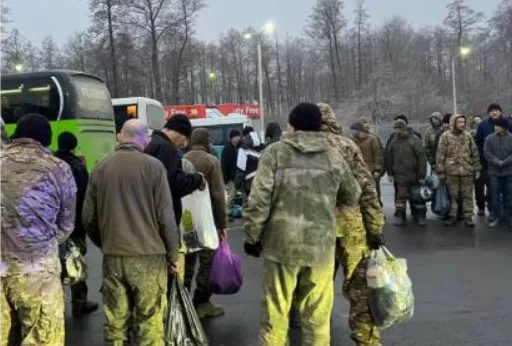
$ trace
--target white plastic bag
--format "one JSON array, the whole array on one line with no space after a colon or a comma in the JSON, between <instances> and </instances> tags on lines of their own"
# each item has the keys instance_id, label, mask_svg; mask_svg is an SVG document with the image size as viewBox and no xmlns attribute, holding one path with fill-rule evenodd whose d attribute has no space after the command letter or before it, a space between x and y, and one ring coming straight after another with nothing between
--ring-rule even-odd
<instances>
[{"instance_id":1,"label":"white plastic bag","mask_svg":"<svg viewBox=\"0 0 512 346\"><path fill-rule=\"evenodd\" d=\"M218 248L219 242L216 225L214 221L209 190L207 185L203 191L197 190L190 194L182 198L182 210L183 210L180 228L182 236L182 240L188 248L188 252L194 252L206 248L214 250Z\"/></svg>"},{"instance_id":2,"label":"white plastic bag","mask_svg":"<svg viewBox=\"0 0 512 346\"><path fill-rule=\"evenodd\" d=\"M402 258L395 258L384 246L381 249L372 251L368 264L367 271L367 282L368 288L370 309L376 326L382 329L388 328L398 323L408 320L413 317L414 309L414 298L411 281L407 273L407 266L406 259Z\"/></svg>"}]
</instances>

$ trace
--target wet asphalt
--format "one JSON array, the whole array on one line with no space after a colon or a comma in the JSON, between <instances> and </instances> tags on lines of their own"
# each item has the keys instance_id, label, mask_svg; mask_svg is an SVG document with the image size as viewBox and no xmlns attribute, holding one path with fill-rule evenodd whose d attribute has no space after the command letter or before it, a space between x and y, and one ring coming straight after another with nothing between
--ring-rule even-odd
<instances>
[{"instance_id":1,"label":"wet asphalt","mask_svg":"<svg viewBox=\"0 0 512 346\"><path fill-rule=\"evenodd\" d=\"M393 192L390 185L383 182L383 199L388 223L384 229L386 245L395 256L407 258L416 299L414 319L384 331L382 342L384 346L460 346L464 345L487 346L512 346L512 228L510 223L495 229L488 229L485 217L475 217L477 225L475 229L468 229L462 224L449 229L434 215L429 213L428 226L422 229L415 226L408 220L408 226L400 229L393 226ZM233 296L214 296L212 301L225 307L226 314L216 319L204 320L203 324L209 337L211 346L256 346L259 323L261 261L247 256L243 252L243 234L241 221L237 220L232 225L229 235L229 242L234 251L243 257L244 273L244 285L240 293ZM104 319L102 310L82 318L73 318L70 313L69 294L67 289L66 346L103 345L102 339ZM341 276L336 281L336 299L332 317L332 345L352 345L348 323L348 305L341 293ZM91 245L87 257L89 268L89 295L91 300L101 302L100 288L101 284L101 253ZM301 345L296 331L292 331L290 346Z\"/></svg>"}]
</instances>

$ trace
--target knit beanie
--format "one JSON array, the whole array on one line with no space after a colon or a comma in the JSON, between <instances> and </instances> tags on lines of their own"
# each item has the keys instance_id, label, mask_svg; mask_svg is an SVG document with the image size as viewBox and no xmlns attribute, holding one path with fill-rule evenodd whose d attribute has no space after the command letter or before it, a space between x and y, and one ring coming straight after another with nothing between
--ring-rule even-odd
<instances>
[{"instance_id":1,"label":"knit beanie","mask_svg":"<svg viewBox=\"0 0 512 346\"><path fill-rule=\"evenodd\" d=\"M450 118L451 120L452 114L450 113L445 113L447 114L444 114L442 123L443 122L445 124L449 124L450 122Z\"/></svg>"},{"instance_id":2,"label":"knit beanie","mask_svg":"<svg viewBox=\"0 0 512 346\"><path fill-rule=\"evenodd\" d=\"M501 117L494 120L493 121L494 125L506 129L507 131L510 125L508 119L504 117Z\"/></svg>"},{"instance_id":3,"label":"knit beanie","mask_svg":"<svg viewBox=\"0 0 512 346\"><path fill-rule=\"evenodd\" d=\"M39 142L45 147L50 146L52 137L52 130L50 124L46 118L40 114L35 113L31 113L23 116L18 120L12 139L29 138L35 140Z\"/></svg>"},{"instance_id":4,"label":"knit beanie","mask_svg":"<svg viewBox=\"0 0 512 346\"><path fill-rule=\"evenodd\" d=\"M59 135L58 140L58 149L61 150L66 151L70 151L76 148L78 144L77 139L74 134L73 134L69 132L64 132Z\"/></svg>"},{"instance_id":5,"label":"knit beanie","mask_svg":"<svg viewBox=\"0 0 512 346\"><path fill-rule=\"evenodd\" d=\"M395 121L400 120L404 121L406 125L407 123L408 125L408 118L404 115L402 114L394 118Z\"/></svg>"},{"instance_id":6,"label":"knit beanie","mask_svg":"<svg viewBox=\"0 0 512 346\"><path fill-rule=\"evenodd\" d=\"M289 123L298 131L304 131L319 132L321 127L322 117L321 111L317 105L312 103L300 103L291 110L289 117Z\"/></svg>"},{"instance_id":7,"label":"knit beanie","mask_svg":"<svg viewBox=\"0 0 512 346\"><path fill-rule=\"evenodd\" d=\"M394 128L397 129L403 129L403 130L407 129L407 123L402 119L397 119L394 124Z\"/></svg>"},{"instance_id":8,"label":"knit beanie","mask_svg":"<svg viewBox=\"0 0 512 346\"><path fill-rule=\"evenodd\" d=\"M229 138L231 139L235 137L240 137L241 135L240 131L239 131L235 129L234 129L232 130L231 130L229 134Z\"/></svg>"},{"instance_id":9,"label":"knit beanie","mask_svg":"<svg viewBox=\"0 0 512 346\"><path fill-rule=\"evenodd\" d=\"M498 111L502 112L502 109L500 105L496 103L493 103L488 106L487 113L489 113L493 110L500 110Z\"/></svg>"},{"instance_id":10,"label":"knit beanie","mask_svg":"<svg viewBox=\"0 0 512 346\"><path fill-rule=\"evenodd\" d=\"M190 137L192 133L192 126L190 121L185 115L181 114L177 114L168 119L164 127L167 129L172 130L173 130L185 136L185 137L190 138Z\"/></svg>"}]
</instances>

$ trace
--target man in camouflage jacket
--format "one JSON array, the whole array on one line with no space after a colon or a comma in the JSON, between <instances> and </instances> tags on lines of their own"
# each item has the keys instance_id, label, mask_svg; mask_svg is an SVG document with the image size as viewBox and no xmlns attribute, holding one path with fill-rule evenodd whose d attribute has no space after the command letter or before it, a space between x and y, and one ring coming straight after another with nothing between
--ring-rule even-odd
<instances>
[{"instance_id":1,"label":"man in camouflage jacket","mask_svg":"<svg viewBox=\"0 0 512 346\"><path fill-rule=\"evenodd\" d=\"M1 301L2 345L64 345L64 295L60 278L61 266L58 254L58 246L68 238L74 228L74 218L76 198L76 185L69 165L56 157L48 150L52 137L51 128L46 118L38 114L27 114L19 120L13 136L13 142L2 151L1 162L2 205L1 244Z\"/></svg>"},{"instance_id":2,"label":"man in camouflage jacket","mask_svg":"<svg viewBox=\"0 0 512 346\"><path fill-rule=\"evenodd\" d=\"M406 123L402 120L396 120L394 127L396 132L395 139L391 142L387 151L387 169L389 180L394 183L395 190L396 220L395 225L402 226L406 224L406 210L407 200L409 200L412 215L418 225L422 227L426 226L426 206L425 202L414 201L410 198L413 187L419 184L423 184L427 166L427 160L425 150L420 140L413 134L408 131Z\"/></svg>"},{"instance_id":3,"label":"man in camouflage jacket","mask_svg":"<svg viewBox=\"0 0 512 346\"><path fill-rule=\"evenodd\" d=\"M437 134L440 130L442 125L442 116L440 112L435 112L430 115L429 120L431 126L427 131L423 139L423 143L427 157L427 159L431 167L432 171L435 171L436 163L435 159L436 151L436 140Z\"/></svg>"},{"instance_id":4,"label":"man in camouflage jacket","mask_svg":"<svg viewBox=\"0 0 512 346\"><path fill-rule=\"evenodd\" d=\"M450 191L451 201L451 206L450 217L444 222L448 226L453 226L457 221L457 205L460 199L462 202L462 212L464 216L465 222L468 227L474 227L473 214L474 202L473 204L474 180L480 177L481 171L480 156L474 140L471 134L466 131L466 117L457 113L450 118L450 130L442 134L439 141L436 158L437 163L436 166L439 179L446 182Z\"/></svg>"},{"instance_id":5,"label":"man in camouflage jacket","mask_svg":"<svg viewBox=\"0 0 512 346\"><path fill-rule=\"evenodd\" d=\"M343 206L337 208L337 261L342 265L344 273L343 291L350 303L349 325L352 330L352 338L358 346L380 346L380 331L374 324L369 305L366 278L367 257L372 249L379 249L382 243L381 235L384 222L384 217L374 182L374 178L365 163L360 149L351 139L341 136L341 128L337 123L331 105L319 103L322 114L322 132L326 133L330 145L340 153L348 164L361 188L361 198L358 207L354 208Z\"/></svg>"},{"instance_id":6,"label":"man in camouflage jacket","mask_svg":"<svg viewBox=\"0 0 512 346\"><path fill-rule=\"evenodd\" d=\"M303 343L313 345L330 345L330 318L333 302L333 282L336 230L336 206L357 207L360 199L361 190L350 169L338 151L331 147L324 134L320 133L321 113L316 104L304 103L295 107L290 114L289 122L293 130L282 136L280 141L267 148L262 156L252 188L245 214L245 232L246 236L245 251L250 255L258 257L262 249L264 260L263 287L263 300L260 327L260 345L284 346L287 340L290 310L295 297L301 318Z\"/></svg>"}]
</instances>

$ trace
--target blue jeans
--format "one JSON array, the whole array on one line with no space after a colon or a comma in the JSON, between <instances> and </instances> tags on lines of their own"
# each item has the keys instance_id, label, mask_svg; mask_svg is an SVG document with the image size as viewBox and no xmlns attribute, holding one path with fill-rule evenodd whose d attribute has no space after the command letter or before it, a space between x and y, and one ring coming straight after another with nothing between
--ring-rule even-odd
<instances>
[{"instance_id":1,"label":"blue jeans","mask_svg":"<svg viewBox=\"0 0 512 346\"><path fill-rule=\"evenodd\" d=\"M512 176L506 176L502 177L498 176L490 176L491 200L491 215L495 218L506 218L511 216L512 204ZM503 210L506 215L501 215Z\"/></svg>"}]
</instances>

